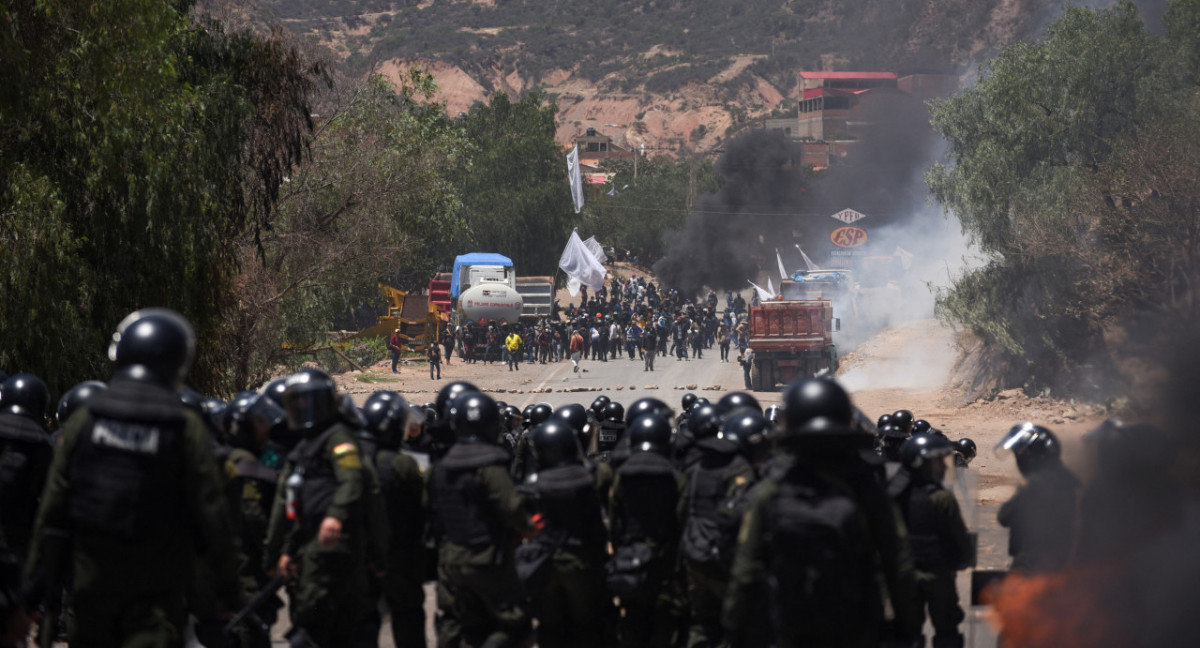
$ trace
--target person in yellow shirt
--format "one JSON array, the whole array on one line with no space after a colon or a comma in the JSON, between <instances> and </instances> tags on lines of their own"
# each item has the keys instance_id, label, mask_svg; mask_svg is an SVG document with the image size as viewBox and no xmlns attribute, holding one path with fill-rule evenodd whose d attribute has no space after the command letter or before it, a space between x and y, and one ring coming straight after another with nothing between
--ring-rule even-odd
<instances>
[{"instance_id":1,"label":"person in yellow shirt","mask_svg":"<svg viewBox=\"0 0 1200 648\"><path fill-rule=\"evenodd\" d=\"M513 328L507 337L505 343L508 353L509 371L519 370L519 366L523 341L516 328Z\"/></svg>"}]
</instances>

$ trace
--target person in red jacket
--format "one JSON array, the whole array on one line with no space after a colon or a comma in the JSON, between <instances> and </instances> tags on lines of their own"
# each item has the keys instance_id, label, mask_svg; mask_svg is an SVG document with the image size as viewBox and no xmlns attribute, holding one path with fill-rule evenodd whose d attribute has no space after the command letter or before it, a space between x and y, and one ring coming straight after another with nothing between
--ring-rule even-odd
<instances>
[{"instance_id":1,"label":"person in red jacket","mask_svg":"<svg viewBox=\"0 0 1200 648\"><path fill-rule=\"evenodd\" d=\"M578 373L580 369L580 361L582 357L584 348L583 329L579 328L571 337L569 345L569 349L574 372Z\"/></svg>"}]
</instances>

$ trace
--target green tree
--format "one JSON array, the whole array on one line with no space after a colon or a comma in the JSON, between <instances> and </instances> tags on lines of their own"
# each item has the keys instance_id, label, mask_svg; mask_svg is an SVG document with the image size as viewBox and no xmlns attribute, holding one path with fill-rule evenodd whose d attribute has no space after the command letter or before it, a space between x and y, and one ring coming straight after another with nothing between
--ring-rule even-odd
<instances>
[{"instance_id":1,"label":"green tree","mask_svg":"<svg viewBox=\"0 0 1200 648\"><path fill-rule=\"evenodd\" d=\"M558 108L552 103L545 104L542 93L532 92L513 103L505 93L494 93L487 104L479 103L457 120L476 149L471 168L458 182L474 251L498 252L512 258L519 276L554 274L561 251L577 219L574 215L566 173L565 153L555 142L555 115Z\"/></svg>"},{"instance_id":2,"label":"green tree","mask_svg":"<svg viewBox=\"0 0 1200 648\"><path fill-rule=\"evenodd\" d=\"M107 339L120 319L134 308L166 305L190 317L200 334L201 354L191 375L199 387L217 391L228 386L225 319L239 260L228 239L239 233L267 228L278 181L302 155L310 118L306 97L318 72L279 39L224 33L218 26L192 20L187 1L116 0L94 3L18 0L0 5L0 47L5 63L0 69L0 249L0 280L6 303L0 311L0 363L7 371L31 371L43 376L56 394L83 379L108 376Z\"/></svg>"},{"instance_id":3,"label":"green tree","mask_svg":"<svg viewBox=\"0 0 1200 648\"><path fill-rule=\"evenodd\" d=\"M1124 325L1137 307L1155 303L1191 269L1153 270L1155 255L1190 248L1195 236L1146 244L1162 233L1188 227L1196 215L1184 184L1170 194L1170 209L1162 209L1168 194L1141 170L1160 163L1176 177L1186 175L1196 131L1188 132L1195 113L1194 91L1184 82L1190 72L1181 54L1200 34L1182 35L1178 25L1192 15L1173 2L1174 41L1149 36L1132 3L1124 2L1106 11L1071 9L1049 28L1043 42L1012 45L986 68L977 86L933 106L933 125L950 142L949 164L933 166L926 178L936 198L957 218L988 259L985 266L968 272L939 297L939 314L976 332L1016 380L1034 388L1063 386L1074 392L1107 393L1119 384L1107 335L1115 324ZM1138 141L1163 143L1162 132L1177 138L1175 147L1157 146L1153 158L1132 159L1130 151L1150 151ZM1139 220L1140 212L1156 212L1157 219Z\"/></svg>"}]
</instances>

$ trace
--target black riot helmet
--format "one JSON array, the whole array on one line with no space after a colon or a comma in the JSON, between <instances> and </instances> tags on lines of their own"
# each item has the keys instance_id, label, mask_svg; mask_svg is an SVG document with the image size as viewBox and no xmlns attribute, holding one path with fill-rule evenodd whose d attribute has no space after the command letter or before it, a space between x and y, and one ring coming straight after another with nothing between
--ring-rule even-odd
<instances>
[{"instance_id":1,"label":"black riot helmet","mask_svg":"<svg viewBox=\"0 0 1200 648\"><path fill-rule=\"evenodd\" d=\"M448 421L451 419L449 408L453 400L460 394L466 392L479 392L480 390L474 385L468 382L462 381L454 381L446 385L438 392L435 403L435 407L441 419Z\"/></svg>"},{"instance_id":2,"label":"black riot helmet","mask_svg":"<svg viewBox=\"0 0 1200 648\"><path fill-rule=\"evenodd\" d=\"M773 425L781 425L783 422L783 409L779 406L774 405L766 407L762 416Z\"/></svg>"},{"instance_id":3,"label":"black riot helmet","mask_svg":"<svg viewBox=\"0 0 1200 648\"><path fill-rule=\"evenodd\" d=\"M219 438L224 438L227 434L226 419L227 417L228 405L223 399L213 397L205 399L201 404L201 411L206 422L211 430L215 430L216 434Z\"/></svg>"},{"instance_id":4,"label":"black riot helmet","mask_svg":"<svg viewBox=\"0 0 1200 648\"><path fill-rule=\"evenodd\" d=\"M514 405L507 405L501 409L501 418L506 430L513 431L518 430L522 425L523 421L523 417L520 411Z\"/></svg>"},{"instance_id":5,"label":"black riot helmet","mask_svg":"<svg viewBox=\"0 0 1200 648\"><path fill-rule=\"evenodd\" d=\"M626 431L629 437L631 453L648 452L655 452L665 457L669 456L671 445L671 439L672 431L670 422L662 416L650 413L639 416L631 422Z\"/></svg>"},{"instance_id":6,"label":"black riot helmet","mask_svg":"<svg viewBox=\"0 0 1200 648\"><path fill-rule=\"evenodd\" d=\"M112 338L108 353L110 359L123 376L155 382L174 388L181 384L189 369L195 352L196 338L192 325L179 313L165 308L146 308L131 313L122 320Z\"/></svg>"},{"instance_id":7,"label":"black riot helmet","mask_svg":"<svg viewBox=\"0 0 1200 648\"><path fill-rule=\"evenodd\" d=\"M879 416L876 422L876 428L881 429L886 426L893 424L892 415L890 414L884 414Z\"/></svg>"},{"instance_id":8,"label":"black riot helmet","mask_svg":"<svg viewBox=\"0 0 1200 648\"><path fill-rule=\"evenodd\" d=\"M749 409L733 413L721 424L720 433L721 438L732 441L737 444L739 453L754 466L760 463L769 455L771 423L762 415Z\"/></svg>"},{"instance_id":9,"label":"black riot helmet","mask_svg":"<svg viewBox=\"0 0 1200 648\"><path fill-rule=\"evenodd\" d=\"M3 395L0 407L5 412L32 419L43 425L50 398L48 388L40 378L30 373L20 373L6 378L0 391Z\"/></svg>"},{"instance_id":10,"label":"black riot helmet","mask_svg":"<svg viewBox=\"0 0 1200 648\"><path fill-rule=\"evenodd\" d=\"M690 413L690 411L694 405L697 399L696 393L688 392L683 395L681 399L681 408L683 413Z\"/></svg>"},{"instance_id":11,"label":"black riot helmet","mask_svg":"<svg viewBox=\"0 0 1200 648\"><path fill-rule=\"evenodd\" d=\"M244 398L236 398L227 408L231 413L228 417L230 425L227 431L235 444L248 449L260 448L270 437L271 433L287 420L285 411L264 395L253 392L246 392Z\"/></svg>"},{"instance_id":12,"label":"black riot helmet","mask_svg":"<svg viewBox=\"0 0 1200 648\"><path fill-rule=\"evenodd\" d=\"M1012 427L995 447L996 455L1002 455L1007 452L1012 452L1016 459L1020 472L1027 476L1048 466L1061 464L1061 445L1056 436L1047 428L1029 422L1025 422Z\"/></svg>"},{"instance_id":13,"label":"black riot helmet","mask_svg":"<svg viewBox=\"0 0 1200 648\"><path fill-rule=\"evenodd\" d=\"M665 419L672 416L671 409L661 400L651 397L647 397L636 400L630 407L626 409L625 416L625 420L627 427L638 417L644 414L654 414Z\"/></svg>"},{"instance_id":14,"label":"black riot helmet","mask_svg":"<svg viewBox=\"0 0 1200 648\"><path fill-rule=\"evenodd\" d=\"M941 476L935 467L944 458L954 454L954 446L944 437L926 433L916 435L905 440L899 450L899 462L915 475L919 475L930 480L940 480Z\"/></svg>"},{"instance_id":15,"label":"black riot helmet","mask_svg":"<svg viewBox=\"0 0 1200 648\"><path fill-rule=\"evenodd\" d=\"M914 416L912 412L905 409L901 409L892 413L892 424L897 426L904 431L905 436L910 436L915 433L913 429L914 423Z\"/></svg>"},{"instance_id":16,"label":"black riot helmet","mask_svg":"<svg viewBox=\"0 0 1200 648\"><path fill-rule=\"evenodd\" d=\"M599 395L594 400L589 408L595 418L600 419L602 418L604 409L612 400L606 395Z\"/></svg>"},{"instance_id":17,"label":"black riot helmet","mask_svg":"<svg viewBox=\"0 0 1200 648\"><path fill-rule=\"evenodd\" d=\"M286 389L287 377L282 377L271 380L261 388L261 393L281 407L283 407L283 395Z\"/></svg>"},{"instance_id":18,"label":"black riot helmet","mask_svg":"<svg viewBox=\"0 0 1200 648\"><path fill-rule=\"evenodd\" d=\"M603 421L608 422L615 422L624 423L625 409L621 403L613 401L607 404L603 413Z\"/></svg>"},{"instance_id":19,"label":"black riot helmet","mask_svg":"<svg viewBox=\"0 0 1200 648\"><path fill-rule=\"evenodd\" d=\"M585 426L588 424L587 415L587 411L581 404L573 403L556 409L551 416L549 420L556 420L564 422L574 430L577 435L583 435Z\"/></svg>"},{"instance_id":20,"label":"black riot helmet","mask_svg":"<svg viewBox=\"0 0 1200 648\"><path fill-rule=\"evenodd\" d=\"M708 438L716 437L721 429L722 421L721 413L716 406L710 405L694 406L687 417L687 427L694 439L698 441Z\"/></svg>"},{"instance_id":21,"label":"black riot helmet","mask_svg":"<svg viewBox=\"0 0 1200 648\"><path fill-rule=\"evenodd\" d=\"M928 421L924 419L918 419L912 423L912 427L911 430L913 435L929 433L935 430Z\"/></svg>"},{"instance_id":22,"label":"black riot helmet","mask_svg":"<svg viewBox=\"0 0 1200 648\"><path fill-rule=\"evenodd\" d=\"M94 397L107 389L107 384L97 380L89 380L76 385L63 395L57 406L56 418L59 425L63 425L78 408L85 405Z\"/></svg>"},{"instance_id":23,"label":"black riot helmet","mask_svg":"<svg viewBox=\"0 0 1200 648\"><path fill-rule=\"evenodd\" d=\"M954 442L954 446L966 465L969 465L972 460L977 456L977 448L976 444L972 439L963 437Z\"/></svg>"},{"instance_id":24,"label":"black riot helmet","mask_svg":"<svg viewBox=\"0 0 1200 648\"><path fill-rule=\"evenodd\" d=\"M530 404L526 406L522 412L523 426L527 428L530 424L531 415L534 408L536 404Z\"/></svg>"},{"instance_id":25,"label":"black riot helmet","mask_svg":"<svg viewBox=\"0 0 1200 648\"><path fill-rule=\"evenodd\" d=\"M826 378L807 378L792 383L786 388L783 399L787 434L791 435L804 432L805 425L814 419L821 418L846 430L850 429L854 420L854 409L848 394L837 382ZM819 428L826 432L833 430L831 425L823 425Z\"/></svg>"},{"instance_id":26,"label":"black riot helmet","mask_svg":"<svg viewBox=\"0 0 1200 648\"><path fill-rule=\"evenodd\" d=\"M406 400L398 393L386 389L373 393L363 405L363 415L366 421L364 429L378 441L380 447L394 450L399 448L403 440L406 424L410 409Z\"/></svg>"},{"instance_id":27,"label":"black riot helmet","mask_svg":"<svg viewBox=\"0 0 1200 648\"><path fill-rule=\"evenodd\" d=\"M554 410L548 403L539 403L533 406L526 420L527 426L531 428L545 422L551 418Z\"/></svg>"},{"instance_id":28,"label":"black riot helmet","mask_svg":"<svg viewBox=\"0 0 1200 648\"><path fill-rule=\"evenodd\" d=\"M328 374L318 369L304 369L288 377L283 398L288 428L293 431L308 435L321 432L340 418L336 384Z\"/></svg>"},{"instance_id":29,"label":"black riot helmet","mask_svg":"<svg viewBox=\"0 0 1200 648\"><path fill-rule=\"evenodd\" d=\"M537 470L544 470L561 466L582 464L582 452L577 438L577 434L567 422L556 419L552 419L535 427L530 433L529 441L535 458Z\"/></svg>"},{"instance_id":30,"label":"black riot helmet","mask_svg":"<svg viewBox=\"0 0 1200 648\"><path fill-rule=\"evenodd\" d=\"M185 387L179 393L181 403L186 407L197 413L202 413L202 406L205 396L199 392L193 389Z\"/></svg>"},{"instance_id":31,"label":"black riot helmet","mask_svg":"<svg viewBox=\"0 0 1200 648\"><path fill-rule=\"evenodd\" d=\"M727 394L718 401L717 406L722 415L727 414L739 409L746 408L762 413L762 408L758 401L752 396L744 392L736 391Z\"/></svg>"},{"instance_id":32,"label":"black riot helmet","mask_svg":"<svg viewBox=\"0 0 1200 648\"><path fill-rule=\"evenodd\" d=\"M500 432L500 413L495 401L488 396L476 391L467 391L459 394L449 405L450 426L458 442L469 442L496 443Z\"/></svg>"}]
</instances>

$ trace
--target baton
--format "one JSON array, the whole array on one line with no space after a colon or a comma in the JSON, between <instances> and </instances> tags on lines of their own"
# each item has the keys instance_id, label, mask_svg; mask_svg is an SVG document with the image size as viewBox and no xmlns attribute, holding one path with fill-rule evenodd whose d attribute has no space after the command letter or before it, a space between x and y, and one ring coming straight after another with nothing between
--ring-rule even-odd
<instances>
[{"instance_id":1,"label":"baton","mask_svg":"<svg viewBox=\"0 0 1200 648\"><path fill-rule=\"evenodd\" d=\"M228 636L232 635L234 631L244 620L251 619L264 633L270 629L256 614L255 610L280 589L284 583L284 577L282 573L272 578L252 599L227 622L222 631L224 635Z\"/></svg>"}]
</instances>

